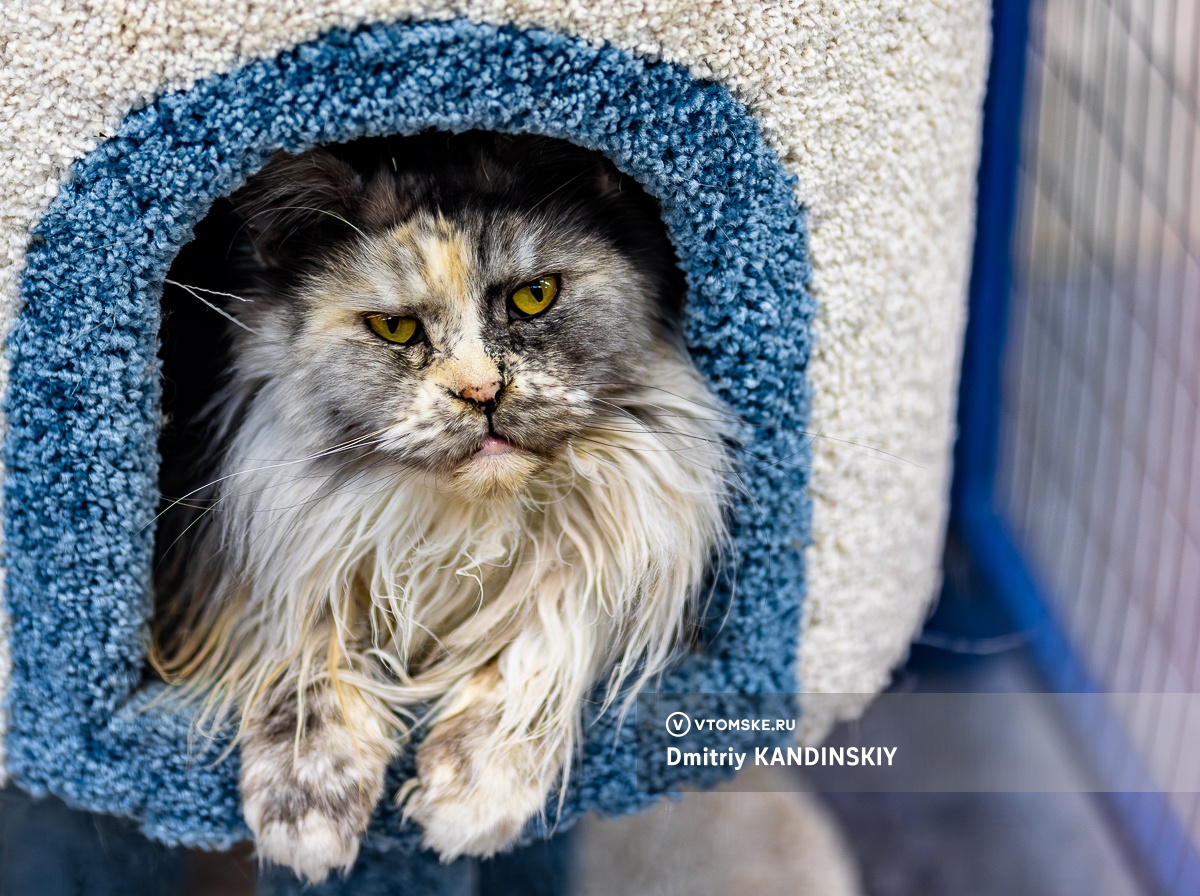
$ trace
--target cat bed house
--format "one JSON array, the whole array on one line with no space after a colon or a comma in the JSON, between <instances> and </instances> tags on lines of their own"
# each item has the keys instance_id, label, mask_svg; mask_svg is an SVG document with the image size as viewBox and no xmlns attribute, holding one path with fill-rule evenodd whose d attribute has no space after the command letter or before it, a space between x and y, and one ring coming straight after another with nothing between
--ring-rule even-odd
<instances>
[{"instance_id":1,"label":"cat bed house","mask_svg":"<svg viewBox=\"0 0 1200 896\"><path fill-rule=\"evenodd\" d=\"M718 615L705 640L671 667L660 688L674 693L795 695L802 737L819 738L834 719L855 714L884 684L922 621L938 579L988 31L988 3L841 2L789 4L647 0L606 5L479 2L249 3L222 10L184 0L102 0L87 17L35 2L14 11L0 83L1 325L5 334L2 665L1 768L22 789L59 795L78 807L137 818L152 838L219 848L247 835L238 804L235 756L215 763L223 745L189 737L189 716L153 705L158 687L146 661L161 403L157 346L163 278L214 200L233 191L275 151L430 128L545 133L603 152L658 199L688 282L686 334L695 362L744 423L732 574L717 583ZM558 825L585 811L627 812L684 782L666 769L635 775L637 752L653 746L611 712L595 720ZM404 853L418 838L385 802L370 843Z\"/></svg>"}]
</instances>

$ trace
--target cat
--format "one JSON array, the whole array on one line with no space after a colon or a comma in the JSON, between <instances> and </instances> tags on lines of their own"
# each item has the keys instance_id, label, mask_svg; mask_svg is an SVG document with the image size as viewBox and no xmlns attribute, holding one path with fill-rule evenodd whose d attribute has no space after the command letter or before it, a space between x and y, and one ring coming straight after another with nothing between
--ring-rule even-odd
<instances>
[{"instance_id":1,"label":"cat","mask_svg":"<svg viewBox=\"0 0 1200 896\"><path fill-rule=\"evenodd\" d=\"M208 410L207 485L172 503L156 585L156 663L165 676L203 699L199 722L237 718L243 812L261 859L286 865L313 882L351 865L384 787L384 771L416 724L429 726L416 754L416 776L402 788L405 815L422 827L424 844L444 857L486 856L508 847L566 784L581 735L581 707L599 688L606 709L657 675L684 641L725 539L733 473L731 418L690 361L680 335L684 282L654 200L603 156L555 139L526 135L428 133L278 154L230 200L248 235L254 287L221 308L228 321L229 369Z\"/></svg>"}]
</instances>

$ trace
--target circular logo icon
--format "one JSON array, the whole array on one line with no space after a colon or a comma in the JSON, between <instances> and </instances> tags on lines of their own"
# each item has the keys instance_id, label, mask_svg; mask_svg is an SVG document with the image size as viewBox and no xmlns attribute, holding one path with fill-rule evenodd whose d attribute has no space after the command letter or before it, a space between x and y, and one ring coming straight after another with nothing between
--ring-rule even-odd
<instances>
[{"instance_id":1,"label":"circular logo icon","mask_svg":"<svg viewBox=\"0 0 1200 896\"><path fill-rule=\"evenodd\" d=\"M690 730L692 722L689 716L685 712L677 711L669 715L666 720L665 724L667 732L672 736L677 737L681 737L687 734Z\"/></svg>"}]
</instances>

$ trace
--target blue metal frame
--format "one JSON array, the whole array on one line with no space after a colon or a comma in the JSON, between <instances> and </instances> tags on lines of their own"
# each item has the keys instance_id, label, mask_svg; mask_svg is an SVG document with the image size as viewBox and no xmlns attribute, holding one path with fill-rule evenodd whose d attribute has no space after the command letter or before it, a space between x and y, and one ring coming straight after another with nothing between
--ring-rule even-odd
<instances>
[{"instance_id":1,"label":"blue metal frame","mask_svg":"<svg viewBox=\"0 0 1200 896\"><path fill-rule=\"evenodd\" d=\"M995 504L995 480L1000 429L1001 377L1012 286L1012 238L1015 226L1026 47L1028 43L1030 0L993 0L993 46L983 124L983 142L978 184L978 210L958 414L959 435L955 450L951 525L993 598L1017 628L1028 634L1030 652L1049 688L1059 693L1097 693L1102 692L1075 652ZM1102 803L1147 885L1163 894L1200 894L1200 856L1161 793L1110 793ZM1101 765L1104 756L1127 759L1137 756L1115 714L1099 721L1102 733L1097 741L1097 719L1070 718L1078 733L1088 732L1091 758ZM1141 768L1124 780L1148 781Z\"/></svg>"}]
</instances>

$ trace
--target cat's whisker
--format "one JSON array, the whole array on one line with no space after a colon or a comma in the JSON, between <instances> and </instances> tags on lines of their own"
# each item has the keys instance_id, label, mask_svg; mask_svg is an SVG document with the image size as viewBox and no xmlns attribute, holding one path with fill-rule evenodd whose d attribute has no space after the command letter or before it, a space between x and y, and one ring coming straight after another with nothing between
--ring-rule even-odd
<instances>
[{"instance_id":1,"label":"cat's whisker","mask_svg":"<svg viewBox=\"0 0 1200 896\"><path fill-rule=\"evenodd\" d=\"M203 297L200 292L214 292L190 286L170 279L165 279L164 283L178 287L235 325L252 334L257 335L261 334L228 312Z\"/></svg>"},{"instance_id":2,"label":"cat's whisker","mask_svg":"<svg viewBox=\"0 0 1200 896\"><path fill-rule=\"evenodd\" d=\"M206 506L194 505L182 505L179 501L173 502L172 506L184 506L200 511L166 547L160 550L161 556L155 566L156 570L160 568L182 539L195 527L203 522L207 516L215 512L222 503L228 500L239 500L255 494L259 494L273 487L270 483L256 488L224 493ZM291 507L256 507L251 512L255 514L266 513L278 513ZM315 471L305 476L293 477L288 481L296 482L305 479L321 477L325 474ZM319 500L323 496L315 496L305 502L301 502L294 506L299 506ZM327 451L312 457L329 457L335 452ZM338 465L335 469L339 469L349 464L352 460ZM343 446L340 450L345 451L349 447Z\"/></svg>"},{"instance_id":3,"label":"cat's whisker","mask_svg":"<svg viewBox=\"0 0 1200 896\"><path fill-rule=\"evenodd\" d=\"M921 469L926 469L925 466L909 459L861 441L825 435L819 431L815 433L804 431L804 435L830 442L834 442L862 449L873 454L885 456L898 464L911 466Z\"/></svg>"},{"instance_id":4,"label":"cat's whisker","mask_svg":"<svg viewBox=\"0 0 1200 896\"><path fill-rule=\"evenodd\" d=\"M168 546L161 551L162 555L156 565L156 568L165 561L167 557L192 529L201 523L205 516L210 513L221 503L224 498L218 498L209 506L205 508L192 520L187 524L171 542Z\"/></svg>"},{"instance_id":5,"label":"cat's whisker","mask_svg":"<svg viewBox=\"0 0 1200 896\"><path fill-rule=\"evenodd\" d=\"M205 510L212 505L210 504L192 503L181 500L175 501L175 506L176 506L188 509L201 510ZM168 496L159 493L160 500L169 500Z\"/></svg>"},{"instance_id":6,"label":"cat's whisker","mask_svg":"<svg viewBox=\"0 0 1200 896\"><path fill-rule=\"evenodd\" d=\"M713 403L696 401L694 397L684 395L661 386L657 386L649 383L641 383L630 381L610 380L612 381L593 381L572 383L577 386L616 386L630 389L636 392L651 391L661 392L685 404L703 408L733 423L739 422L737 415L731 411L724 411L720 406Z\"/></svg>"},{"instance_id":7,"label":"cat's whisker","mask_svg":"<svg viewBox=\"0 0 1200 896\"><path fill-rule=\"evenodd\" d=\"M686 456L689 461L695 464L700 464L692 455L693 450L702 445L708 445L723 451L728 447L728 441L725 437L716 438L692 432L685 432L678 429L656 430L645 420L635 414L631 409L603 399L594 399L599 403L606 405L631 424L632 428L627 431L613 425L607 428L594 424L589 428L595 432L608 431L614 434L634 434L645 433L661 437L669 437L694 440L692 445L668 445L660 438L661 449L633 449L637 450L655 450L674 451L679 456ZM740 493L748 497L749 492L741 475L736 466L723 465L719 467L702 467L712 472L719 473L733 487Z\"/></svg>"},{"instance_id":8,"label":"cat's whisker","mask_svg":"<svg viewBox=\"0 0 1200 896\"><path fill-rule=\"evenodd\" d=\"M925 470L924 466L901 456L857 440L839 438L826 435L819 431L798 430L797 434L809 440L803 451L817 439L842 444L859 449L872 455L880 455L879 459L886 463L911 466ZM783 462L750 450L743 445L738 449L740 453L748 454L769 464L773 464ZM663 433L679 435L684 438L704 438L696 435L683 434L674 430L662 430ZM620 406L600 399L595 400L621 410ZM682 419L702 420L702 418L678 416ZM641 422L634 414L627 414L634 420ZM796 455L792 454L786 456L782 461ZM664 413L662 416L671 416Z\"/></svg>"},{"instance_id":9,"label":"cat's whisker","mask_svg":"<svg viewBox=\"0 0 1200 896\"><path fill-rule=\"evenodd\" d=\"M236 294L188 284L184 284L170 279L164 279L164 283L174 285L184 289L190 292L198 292L226 298L231 298L244 303L253 303L254 300Z\"/></svg>"},{"instance_id":10,"label":"cat's whisker","mask_svg":"<svg viewBox=\"0 0 1200 896\"><path fill-rule=\"evenodd\" d=\"M189 499L206 490L236 477L266 472L288 466L303 464L339 453L347 452L359 447L363 447L365 443L391 429L390 425L377 430L297 459L269 463L232 472L207 482L178 498L173 500L154 517L148 525L155 523L167 512Z\"/></svg>"},{"instance_id":11,"label":"cat's whisker","mask_svg":"<svg viewBox=\"0 0 1200 896\"><path fill-rule=\"evenodd\" d=\"M306 479L316 479L323 480L323 485L329 488L324 492L320 487L312 494L301 500L288 504L278 504L267 507L255 507L250 512L255 515L268 515L278 516L287 511L295 511L303 508L316 506L333 495L342 493L336 478L325 471L315 471L308 476L294 477L286 480L286 485ZM288 532L294 531L303 524L302 514L289 514ZM251 543L270 537L278 538L279 534L262 528ZM377 481L381 482L393 475L388 472L381 472ZM277 488L280 483L269 483L262 490ZM261 490L250 490L242 495L255 494ZM366 470L361 470L355 476L365 475Z\"/></svg>"},{"instance_id":12,"label":"cat's whisker","mask_svg":"<svg viewBox=\"0 0 1200 896\"><path fill-rule=\"evenodd\" d=\"M707 465L691 456L702 445L721 445L720 440L712 440L697 436L681 436L673 431L645 429L638 430L598 427L593 426L590 430L594 433L607 433L615 435L625 435L643 433L656 436L669 436L684 439L691 439L698 444L673 446L665 444L660 441L657 447L645 446L622 446L622 450L644 453L665 453L674 454L701 468L716 471L724 467Z\"/></svg>"},{"instance_id":13,"label":"cat's whisker","mask_svg":"<svg viewBox=\"0 0 1200 896\"><path fill-rule=\"evenodd\" d=\"M819 431L798 430L798 434L810 438L818 438L824 441L834 442L862 449L867 452L884 456L898 463L924 469L923 465L864 440L831 436ZM645 389L665 392L677 398L683 398L670 390L651 385L619 381L595 381L576 384L582 386L621 386L640 390ZM721 414L720 409L702 404L702 407L719 415L716 419L724 418L733 424L741 421L734 413ZM679 414L682 419L705 420L703 417ZM649 403L645 405L660 411L664 410L662 406ZM612 402L593 396L593 400L612 405ZM674 409L664 409L669 412Z\"/></svg>"},{"instance_id":14,"label":"cat's whisker","mask_svg":"<svg viewBox=\"0 0 1200 896\"><path fill-rule=\"evenodd\" d=\"M367 234L343 216L329 210L313 206L288 205L290 206L274 206L257 212L247 216L247 225L262 216L283 211L301 211L324 215L332 218L347 226L366 240ZM295 224L294 229L300 228L300 224Z\"/></svg>"},{"instance_id":15,"label":"cat's whisker","mask_svg":"<svg viewBox=\"0 0 1200 896\"><path fill-rule=\"evenodd\" d=\"M587 172L582 172L570 178L560 185L548 193L531 208L535 211L547 202L555 195L567 187L583 178Z\"/></svg>"},{"instance_id":16,"label":"cat's whisker","mask_svg":"<svg viewBox=\"0 0 1200 896\"><path fill-rule=\"evenodd\" d=\"M734 422L736 418L719 416L707 417L696 414L683 413L678 409L639 400L637 404L639 408L646 408L654 411L656 417L704 423L728 424ZM595 396L590 396L590 400L595 403L602 404L635 419L639 419L630 408L617 402Z\"/></svg>"},{"instance_id":17,"label":"cat's whisker","mask_svg":"<svg viewBox=\"0 0 1200 896\"><path fill-rule=\"evenodd\" d=\"M661 452L674 453L686 456L701 446L709 446L724 447L724 440L691 433L684 433L671 429L656 429L638 421L638 425L627 428L615 425L604 426L594 423L589 426L589 433L605 433L613 435L632 435L645 434L655 436L659 447L640 446L622 444L623 449L640 452ZM672 445L657 437L667 437L681 441L691 442L691 444Z\"/></svg>"},{"instance_id":18,"label":"cat's whisker","mask_svg":"<svg viewBox=\"0 0 1200 896\"><path fill-rule=\"evenodd\" d=\"M687 446L664 446L658 449L631 447L632 451L674 451L678 456L685 457L694 465L709 472L720 474L727 487L750 501L750 506L758 513L762 514L762 507L754 497L736 464L716 467L704 465L691 456L691 452L697 449L699 445ZM706 437L695 433L682 434L675 430L653 430L645 422L624 409L618 409L636 425L634 430L610 429L614 434L645 433L658 436L669 436L679 438L689 438L702 445L706 444L721 449L726 448L726 440L719 438ZM603 427L593 425L591 429L598 432L605 431ZM744 448L739 451L744 454L748 453Z\"/></svg>"}]
</instances>

